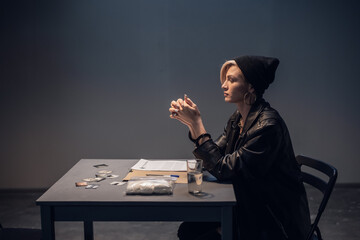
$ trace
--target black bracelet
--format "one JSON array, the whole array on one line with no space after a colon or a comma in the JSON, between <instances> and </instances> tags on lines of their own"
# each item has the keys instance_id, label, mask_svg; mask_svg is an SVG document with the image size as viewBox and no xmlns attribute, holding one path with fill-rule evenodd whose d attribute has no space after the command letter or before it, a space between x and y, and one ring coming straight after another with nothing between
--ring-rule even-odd
<instances>
[{"instance_id":1,"label":"black bracelet","mask_svg":"<svg viewBox=\"0 0 360 240\"><path fill-rule=\"evenodd\" d=\"M203 133L205 134L201 134L195 141L196 147L199 147L200 143L199 145L199 140L205 137L207 137L211 138L211 135L208 133Z\"/></svg>"},{"instance_id":2,"label":"black bracelet","mask_svg":"<svg viewBox=\"0 0 360 240\"><path fill-rule=\"evenodd\" d=\"M194 143L196 143L196 140L191 137L191 132L189 130L188 136L190 140Z\"/></svg>"}]
</instances>

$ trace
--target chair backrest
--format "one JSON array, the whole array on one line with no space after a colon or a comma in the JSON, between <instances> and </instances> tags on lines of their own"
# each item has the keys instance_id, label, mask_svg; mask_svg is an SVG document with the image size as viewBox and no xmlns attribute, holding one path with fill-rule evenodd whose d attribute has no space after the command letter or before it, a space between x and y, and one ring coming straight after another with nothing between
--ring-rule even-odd
<instances>
[{"instance_id":1,"label":"chair backrest","mask_svg":"<svg viewBox=\"0 0 360 240\"><path fill-rule=\"evenodd\" d=\"M329 178L327 182L322 179L309 173L302 171L302 177L304 182L320 190L323 194L323 198L321 202L315 219L312 224L311 229L308 235L307 240L312 239L315 230L317 229L318 234L321 239L320 231L318 229L318 223L323 212L326 206L331 194L337 178L338 172L337 174L337 169L330 165L324 162L307 157L299 155L295 157L300 166L306 166L312 169L314 169L328 176Z\"/></svg>"}]
</instances>

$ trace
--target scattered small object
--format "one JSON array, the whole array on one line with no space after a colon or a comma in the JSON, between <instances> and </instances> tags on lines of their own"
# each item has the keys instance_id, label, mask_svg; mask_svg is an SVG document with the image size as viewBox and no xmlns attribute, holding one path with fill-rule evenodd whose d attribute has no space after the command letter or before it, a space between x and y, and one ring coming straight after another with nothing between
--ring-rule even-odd
<instances>
[{"instance_id":1,"label":"scattered small object","mask_svg":"<svg viewBox=\"0 0 360 240\"><path fill-rule=\"evenodd\" d=\"M101 170L96 173L101 174L110 174L113 172L109 170Z\"/></svg>"},{"instance_id":2,"label":"scattered small object","mask_svg":"<svg viewBox=\"0 0 360 240\"><path fill-rule=\"evenodd\" d=\"M99 182L104 180L108 178L118 178L119 176L120 175L110 174L113 172L110 170L100 170L94 175L97 177L92 177L83 179L83 181L75 183L76 187L81 187L85 186L86 189L95 189L99 187L99 184L91 184L94 182ZM97 168L102 167L108 167L108 165L104 164L100 164L96 165L92 165ZM120 182L113 182L112 185L122 185L126 183Z\"/></svg>"},{"instance_id":3,"label":"scattered small object","mask_svg":"<svg viewBox=\"0 0 360 240\"><path fill-rule=\"evenodd\" d=\"M100 186L97 184L91 184L89 185L88 185L84 188L89 189L96 189Z\"/></svg>"},{"instance_id":4,"label":"scattered small object","mask_svg":"<svg viewBox=\"0 0 360 240\"><path fill-rule=\"evenodd\" d=\"M98 165L93 165L93 167L98 168L104 167L108 167L108 165L106 164L96 164Z\"/></svg>"},{"instance_id":5,"label":"scattered small object","mask_svg":"<svg viewBox=\"0 0 360 240\"><path fill-rule=\"evenodd\" d=\"M95 176L100 178L104 178L108 177L108 174L107 174L101 173L103 174L96 174Z\"/></svg>"},{"instance_id":6,"label":"scattered small object","mask_svg":"<svg viewBox=\"0 0 360 240\"><path fill-rule=\"evenodd\" d=\"M101 177L97 177L95 178L97 182L99 182L106 179L106 178Z\"/></svg>"},{"instance_id":7,"label":"scattered small object","mask_svg":"<svg viewBox=\"0 0 360 240\"><path fill-rule=\"evenodd\" d=\"M89 185L87 183L87 182L77 182L75 183L76 187L81 187Z\"/></svg>"},{"instance_id":8,"label":"scattered small object","mask_svg":"<svg viewBox=\"0 0 360 240\"><path fill-rule=\"evenodd\" d=\"M109 183L112 185L116 185L120 186L126 184L126 182L121 182L116 181Z\"/></svg>"},{"instance_id":9,"label":"scattered small object","mask_svg":"<svg viewBox=\"0 0 360 240\"><path fill-rule=\"evenodd\" d=\"M95 178L87 178L83 179L83 181L90 182L99 182L105 179L106 178L101 177L97 177Z\"/></svg>"},{"instance_id":10,"label":"scattered small object","mask_svg":"<svg viewBox=\"0 0 360 240\"><path fill-rule=\"evenodd\" d=\"M84 179L83 180L83 181L90 182L92 182L96 181L95 178L86 178Z\"/></svg>"},{"instance_id":11,"label":"scattered small object","mask_svg":"<svg viewBox=\"0 0 360 240\"><path fill-rule=\"evenodd\" d=\"M119 176L120 175L111 174L106 177L111 178L118 178Z\"/></svg>"}]
</instances>

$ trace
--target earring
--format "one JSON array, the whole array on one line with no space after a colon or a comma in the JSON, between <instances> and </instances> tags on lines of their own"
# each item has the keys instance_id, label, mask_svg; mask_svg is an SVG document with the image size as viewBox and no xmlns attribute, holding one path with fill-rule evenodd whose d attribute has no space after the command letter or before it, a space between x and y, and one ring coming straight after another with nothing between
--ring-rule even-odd
<instances>
[{"instance_id":1,"label":"earring","mask_svg":"<svg viewBox=\"0 0 360 240\"><path fill-rule=\"evenodd\" d=\"M244 95L244 101L247 105L251 105L255 103L257 99L257 98L256 94L248 92L247 91Z\"/></svg>"}]
</instances>

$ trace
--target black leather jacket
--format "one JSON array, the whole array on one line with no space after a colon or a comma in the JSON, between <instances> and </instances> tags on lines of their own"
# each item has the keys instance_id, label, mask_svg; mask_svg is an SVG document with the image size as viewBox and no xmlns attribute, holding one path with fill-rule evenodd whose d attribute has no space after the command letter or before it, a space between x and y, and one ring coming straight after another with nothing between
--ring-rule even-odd
<instances>
[{"instance_id":1,"label":"black leather jacket","mask_svg":"<svg viewBox=\"0 0 360 240\"><path fill-rule=\"evenodd\" d=\"M270 107L271 106L261 98L252 107L245 122L243 132L239 134L240 129L237 125L241 117L238 110L231 116L223 133L216 141L210 139L199 146L193 152L196 158L203 159L205 168L220 181L232 180L237 200L237 204L235 216L237 235L241 240L270 239L277 239L304 240L310 228L310 217L306 193L301 178L300 169L296 161L287 127L277 111Z\"/></svg>"}]
</instances>

